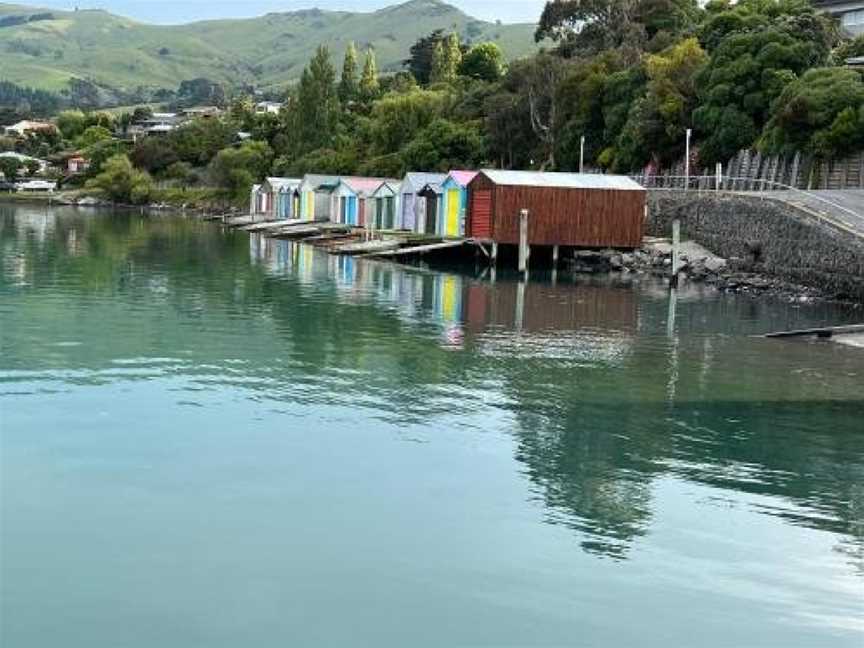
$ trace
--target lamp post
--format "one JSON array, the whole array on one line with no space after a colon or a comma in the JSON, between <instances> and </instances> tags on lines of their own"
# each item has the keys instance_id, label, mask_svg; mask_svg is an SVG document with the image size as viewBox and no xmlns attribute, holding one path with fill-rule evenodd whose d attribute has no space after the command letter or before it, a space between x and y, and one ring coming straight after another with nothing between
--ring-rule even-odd
<instances>
[{"instance_id":1,"label":"lamp post","mask_svg":"<svg viewBox=\"0 0 864 648\"><path fill-rule=\"evenodd\" d=\"M690 163L690 141L692 132L690 128L686 128L685 149L685 185L684 189L687 190L689 187Z\"/></svg>"},{"instance_id":2,"label":"lamp post","mask_svg":"<svg viewBox=\"0 0 864 648\"><path fill-rule=\"evenodd\" d=\"M580 138L580 145L579 172L582 173L584 166L584 157L585 137L583 134Z\"/></svg>"}]
</instances>

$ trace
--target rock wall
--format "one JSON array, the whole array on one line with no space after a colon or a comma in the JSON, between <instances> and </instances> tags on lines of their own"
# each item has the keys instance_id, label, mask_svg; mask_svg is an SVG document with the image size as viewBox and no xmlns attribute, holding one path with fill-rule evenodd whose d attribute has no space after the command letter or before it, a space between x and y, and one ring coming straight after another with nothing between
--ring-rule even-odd
<instances>
[{"instance_id":1,"label":"rock wall","mask_svg":"<svg viewBox=\"0 0 864 648\"><path fill-rule=\"evenodd\" d=\"M864 303L864 240L836 229L804 211L778 201L761 199L755 196L686 192L654 191L649 193L646 235L670 237L672 219L681 219L682 237L692 239L746 271L762 273L816 288L832 297Z\"/></svg>"}]
</instances>

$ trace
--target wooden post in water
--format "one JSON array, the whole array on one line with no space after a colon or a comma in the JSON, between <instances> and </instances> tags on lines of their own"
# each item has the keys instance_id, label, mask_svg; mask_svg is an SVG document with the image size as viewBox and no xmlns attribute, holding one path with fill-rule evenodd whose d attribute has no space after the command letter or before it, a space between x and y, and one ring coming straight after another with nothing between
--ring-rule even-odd
<instances>
[{"instance_id":1,"label":"wooden post in water","mask_svg":"<svg viewBox=\"0 0 864 648\"><path fill-rule=\"evenodd\" d=\"M557 274L559 255L559 245L555 244L557 245L553 245L552 254L552 273L551 280L554 285L557 281Z\"/></svg>"},{"instance_id":2,"label":"wooden post in water","mask_svg":"<svg viewBox=\"0 0 864 648\"><path fill-rule=\"evenodd\" d=\"M528 268L528 262L530 251L528 240L528 223L529 211L526 209L521 209L519 219L519 239L518 268L519 272L526 273Z\"/></svg>"},{"instance_id":3,"label":"wooden post in water","mask_svg":"<svg viewBox=\"0 0 864 648\"><path fill-rule=\"evenodd\" d=\"M670 286L674 288L678 286L678 276L680 265L679 257L680 253L680 220L676 218L673 220L672 227L672 258Z\"/></svg>"},{"instance_id":4,"label":"wooden post in water","mask_svg":"<svg viewBox=\"0 0 864 648\"><path fill-rule=\"evenodd\" d=\"M524 321L524 309L526 285L528 283L524 280L520 279L517 284L516 309L514 316L514 321L516 332L522 332Z\"/></svg>"}]
</instances>

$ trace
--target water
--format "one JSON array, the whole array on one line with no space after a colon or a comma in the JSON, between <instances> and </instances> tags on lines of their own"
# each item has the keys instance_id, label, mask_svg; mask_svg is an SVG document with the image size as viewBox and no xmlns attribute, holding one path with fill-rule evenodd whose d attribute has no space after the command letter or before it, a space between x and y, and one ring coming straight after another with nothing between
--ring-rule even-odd
<instances>
[{"instance_id":1,"label":"water","mask_svg":"<svg viewBox=\"0 0 864 648\"><path fill-rule=\"evenodd\" d=\"M828 306L796 306L695 290L680 293L671 328L667 293L655 282L614 283L559 277L557 286L541 279L522 289L510 279L489 280L327 256L314 250L174 217L127 216L0 206L0 470L0 600L0 645L5 647L300 646L862 646L864 634L864 350L825 342L779 342L749 336L770 330L861 320L861 313Z\"/></svg>"}]
</instances>

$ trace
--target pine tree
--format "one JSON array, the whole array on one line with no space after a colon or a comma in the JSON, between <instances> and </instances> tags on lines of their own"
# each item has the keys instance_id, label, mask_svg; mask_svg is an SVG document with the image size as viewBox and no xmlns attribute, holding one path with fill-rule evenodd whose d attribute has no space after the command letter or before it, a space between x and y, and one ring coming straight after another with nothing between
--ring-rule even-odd
<instances>
[{"instance_id":1,"label":"pine tree","mask_svg":"<svg viewBox=\"0 0 864 648\"><path fill-rule=\"evenodd\" d=\"M442 41L437 41L433 49L432 62L430 76L430 83L439 83L447 81L447 64L445 50Z\"/></svg>"},{"instance_id":2,"label":"pine tree","mask_svg":"<svg viewBox=\"0 0 864 648\"><path fill-rule=\"evenodd\" d=\"M358 92L357 73L357 54L355 46L352 40L348 45L346 49L338 93L342 102L346 104L357 99Z\"/></svg>"},{"instance_id":3,"label":"pine tree","mask_svg":"<svg viewBox=\"0 0 864 648\"><path fill-rule=\"evenodd\" d=\"M365 102L370 102L378 96L380 90L375 55L374 50L370 48L366 52L364 66L360 82L360 93L361 99Z\"/></svg>"}]
</instances>

